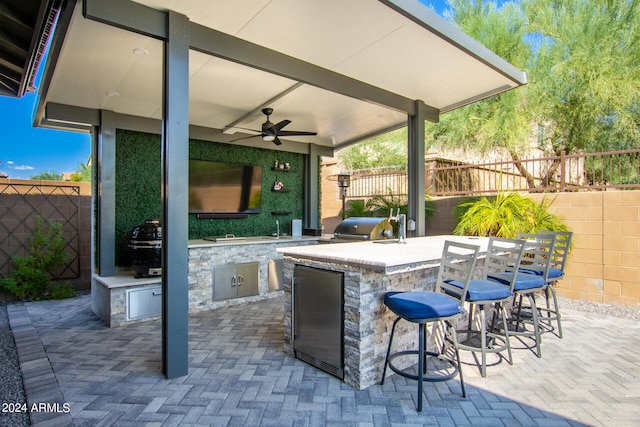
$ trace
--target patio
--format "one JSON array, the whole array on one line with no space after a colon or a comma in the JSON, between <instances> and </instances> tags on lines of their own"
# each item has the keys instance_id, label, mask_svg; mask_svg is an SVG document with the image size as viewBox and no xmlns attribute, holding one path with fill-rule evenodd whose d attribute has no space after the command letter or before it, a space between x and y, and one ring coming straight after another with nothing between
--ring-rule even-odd
<instances>
[{"instance_id":1,"label":"patio","mask_svg":"<svg viewBox=\"0 0 640 427\"><path fill-rule=\"evenodd\" d=\"M134 425L283 426L381 426L424 425L461 426L465 425L630 426L640 424L638 401L640 394L640 324L635 320L575 310L570 301L562 300L565 338L561 340L549 332L543 336L544 356L541 360L514 338L514 366L503 363L489 368L487 378L482 378L474 365L463 366L468 397L462 399L457 381L425 385L426 407L421 415L415 411L415 383L395 375L389 377L384 386L375 385L363 391L355 391L334 377L282 353L283 302L280 298L189 314L189 374L181 378L166 380L161 371L160 320L109 329L91 310L89 294L69 300L21 303L8 305L9 318L18 349L28 403L69 403L70 413L32 413L33 425L120 426ZM471 355L463 352L463 358L471 362Z\"/></svg>"}]
</instances>

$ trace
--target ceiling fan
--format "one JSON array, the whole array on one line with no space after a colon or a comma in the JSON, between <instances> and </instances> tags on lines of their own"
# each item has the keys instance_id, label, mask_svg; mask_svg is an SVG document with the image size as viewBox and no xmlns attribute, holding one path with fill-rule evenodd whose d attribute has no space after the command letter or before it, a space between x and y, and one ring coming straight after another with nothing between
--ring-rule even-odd
<instances>
[{"instance_id":1,"label":"ceiling fan","mask_svg":"<svg viewBox=\"0 0 640 427\"><path fill-rule=\"evenodd\" d=\"M262 113L266 115L267 119L262 125L262 130L258 131L253 129L246 129L247 130L251 130L256 132L260 132L260 135L264 141L271 141L276 145L281 145L282 143L278 137L281 136L312 136L317 135L317 132L291 131L290 132L282 129L292 122L289 120L283 120L278 123L274 124L270 121L270 116L273 112L273 108L263 108ZM259 135L254 135L245 137L230 141L233 142L254 137ZM245 128L236 127L240 129L245 129Z\"/></svg>"}]
</instances>

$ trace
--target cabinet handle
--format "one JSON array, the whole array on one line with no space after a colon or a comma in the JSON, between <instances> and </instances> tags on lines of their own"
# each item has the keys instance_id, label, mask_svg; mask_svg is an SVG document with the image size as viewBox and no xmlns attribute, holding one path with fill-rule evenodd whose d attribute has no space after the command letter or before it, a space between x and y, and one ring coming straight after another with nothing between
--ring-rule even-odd
<instances>
[{"instance_id":1,"label":"cabinet handle","mask_svg":"<svg viewBox=\"0 0 640 427\"><path fill-rule=\"evenodd\" d=\"M237 280L235 274L233 277L232 275L231 283L231 287L236 287L236 284Z\"/></svg>"},{"instance_id":2,"label":"cabinet handle","mask_svg":"<svg viewBox=\"0 0 640 427\"><path fill-rule=\"evenodd\" d=\"M152 294L152 296L161 296L162 294L162 292L153 291Z\"/></svg>"},{"instance_id":3,"label":"cabinet handle","mask_svg":"<svg viewBox=\"0 0 640 427\"><path fill-rule=\"evenodd\" d=\"M291 280L291 335L294 342L295 342L296 338L295 323L295 297L296 281L297 283L296 277L292 277Z\"/></svg>"},{"instance_id":4,"label":"cabinet handle","mask_svg":"<svg viewBox=\"0 0 640 427\"><path fill-rule=\"evenodd\" d=\"M244 284L244 277L242 275L238 275L238 286L240 286Z\"/></svg>"}]
</instances>

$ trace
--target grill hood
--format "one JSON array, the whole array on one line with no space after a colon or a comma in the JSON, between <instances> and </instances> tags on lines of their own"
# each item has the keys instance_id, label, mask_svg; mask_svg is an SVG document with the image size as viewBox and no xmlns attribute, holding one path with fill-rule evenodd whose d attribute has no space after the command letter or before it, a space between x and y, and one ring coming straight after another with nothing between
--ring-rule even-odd
<instances>
[{"instance_id":1,"label":"grill hood","mask_svg":"<svg viewBox=\"0 0 640 427\"><path fill-rule=\"evenodd\" d=\"M356 240L379 240L391 238L393 234L392 227L388 219L383 217L351 217L342 221L336 228L334 232L335 239Z\"/></svg>"}]
</instances>

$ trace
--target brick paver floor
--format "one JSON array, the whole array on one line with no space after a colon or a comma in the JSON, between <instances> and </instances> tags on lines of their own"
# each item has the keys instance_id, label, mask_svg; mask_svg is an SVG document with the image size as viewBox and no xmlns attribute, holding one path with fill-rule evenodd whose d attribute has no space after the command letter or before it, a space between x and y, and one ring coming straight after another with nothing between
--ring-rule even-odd
<instances>
[{"instance_id":1,"label":"brick paver floor","mask_svg":"<svg viewBox=\"0 0 640 427\"><path fill-rule=\"evenodd\" d=\"M69 300L34 302L9 305L8 312L18 349L28 403L49 404L42 412L31 413L33 424L39 426L295 426L584 426L640 426L640 324L636 321L568 310L564 311L564 340L550 333L543 334L543 358L537 358L524 343L514 339L514 364L500 363L488 368L487 378L482 378L473 364L463 365L468 398L461 398L458 380L425 385L425 406L421 415L415 411L416 383L395 375L390 376L383 386L375 385L364 391L354 390L337 379L282 353L283 303L281 298L190 314L189 333L189 375L168 381L161 375L161 322L153 321L109 329L91 311L90 296L86 295ZM473 358L463 352L464 359L471 363Z\"/></svg>"}]
</instances>

